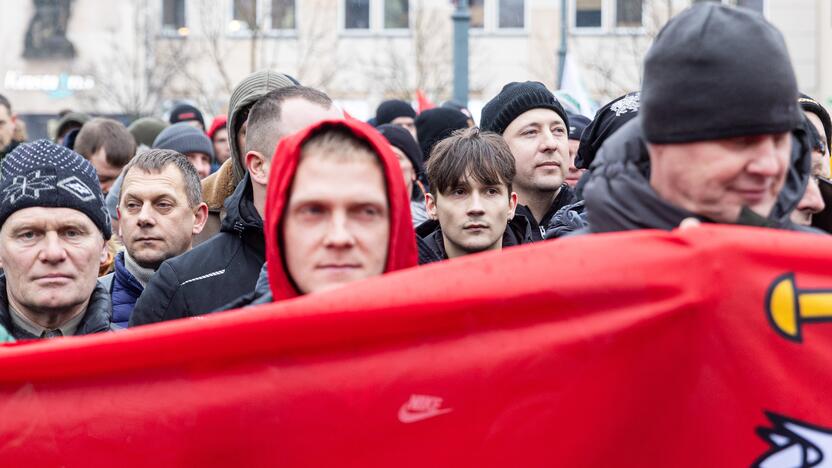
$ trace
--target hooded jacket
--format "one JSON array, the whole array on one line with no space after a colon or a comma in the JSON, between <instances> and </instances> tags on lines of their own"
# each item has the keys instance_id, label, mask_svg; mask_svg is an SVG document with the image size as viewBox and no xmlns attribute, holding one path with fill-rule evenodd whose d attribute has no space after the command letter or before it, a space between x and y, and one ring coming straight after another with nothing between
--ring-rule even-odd
<instances>
[{"instance_id":1,"label":"hooded jacket","mask_svg":"<svg viewBox=\"0 0 832 468\"><path fill-rule=\"evenodd\" d=\"M444 247L444 239L438 220L429 220L418 227L416 231L417 235L417 243L420 265L449 259ZM528 220L523 216L514 216L508 224L503 236L502 243L503 248L526 244L533 242L532 237L532 229Z\"/></svg>"},{"instance_id":2,"label":"hooded jacket","mask_svg":"<svg viewBox=\"0 0 832 468\"><path fill-rule=\"evenodd\" d=\"M658 196L649 183L650 163L648 151L642 136L641 116L627 123L604 143L591 167L591 175L584 191L589 231L595 233L642 229L656 229L671 230L677 227L685 218L692 217L705 221L711 221L669 203ZM787 229L802 230L789 221L789 215L799 203L807 186L811 161L811 151L804 129L794 130L791 161L784 185L768 219L757 215L748 209L744 210L736 224L752 225Z\"/></svg>"},{"instance_id":3,"label":"hooded jacket","mask_svg":"<svg viewBox=\"0 0 832 468\"><path fill-rule=\"evenodd\" d=\"M259 99L272 90L300 84L296 80L288 75L267 70L263 70L250 74L241 81L234 90L229 101L229 113L227 121L228 139L231 156L217 171L201 181L203 198L209 209L209 217L202 232L195 238L194 245L200 244L214 235L221 229L222 221L226 214L223 210L225 200L234 192L246 173L243 157L238 148L237 134L243 123L247 120L249 108Z\"/></svg>"},{"instance_id":4,"label":"hooded jacket","mask_svg":"<svg viewBox=\"0 0 832 468\"><path fill-rule=\"evenodd\" d=\"M292 298L300 295L285 269L280 243L278 237L292 183L296 173L303 143L320 130L332 127L342 127L370 145L380 160L385 176L390 220L388 252L384 273L417 266L417 258L415 236L410 214L409 199L398 162L388 143L375 129L364 123L351 119L323 121L281 141L272 160L265 208L266 216L265 228L267 265L269 284L275 301ZM249 291L255 286L253 282Z\"/></svg>"},{"instance_id":5,"label":"hooded jacket","mask_svg":"<svg viewBox=\"0 0 832 468\"><path fill-rule=\"evenodd\" d=\"M253 204L251 182L246 174L243 179L225 205L227 216L223 219L221 232L209 240L181 255L163 262L136 303L128 325L134 326L199 315L208 313L253 290L265 258L265 248L263 236L263 223Z\"/></svg>"},{"instance_id":6,"label":"hooded jacket","mask_svg":"<svg viewBox=\"0 0 832 468\"><path fill-rule=\"evenodd\" d=\"M120 328L113 325L111 321L111 303L109 290L98 282L92 293L84 315L75 332L75 336L118 330ZM40 339L40 337L33 335L26 331L15 326L12 320L7 293L5 276L0 276L0 327L5 328L16 340Z\"/></svg>"},{"instance_id":7,"label":"hooded jacket","mask_svg":"<svg viewBox=\"0 0 832 468\"><path fill-rule=\"evenodd\" d=\"M526 218L531 226L532 241L542 241L545 235L545 231L555 214L562 208L577 202L578 200L573 189L565 183L563 183L557 195L549 209L544 215L540 223L537 222L532 212L526 205L517 204L516 215L520 215Z\"/></svg>"}]
</instances>

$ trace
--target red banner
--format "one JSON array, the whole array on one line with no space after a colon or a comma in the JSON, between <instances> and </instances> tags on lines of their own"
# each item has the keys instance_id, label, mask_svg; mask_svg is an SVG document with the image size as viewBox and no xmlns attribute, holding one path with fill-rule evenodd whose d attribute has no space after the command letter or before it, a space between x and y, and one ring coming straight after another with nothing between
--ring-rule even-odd
<instances>
[{"instance_id":1,"label":"red banner","mask_svg":"<svg viewBox=\"0 0 832 468\"><path fill-rule=\"evenodd\" d=\"M0 462L5 466L471 466L675 466L811 466L832 461L832 319L832 240L825 237L748 228L704 227L681 232L643 232L576 237L402 271L339 290L262 307L106 334L0 348Z\"/></svg>"}]
</instances>

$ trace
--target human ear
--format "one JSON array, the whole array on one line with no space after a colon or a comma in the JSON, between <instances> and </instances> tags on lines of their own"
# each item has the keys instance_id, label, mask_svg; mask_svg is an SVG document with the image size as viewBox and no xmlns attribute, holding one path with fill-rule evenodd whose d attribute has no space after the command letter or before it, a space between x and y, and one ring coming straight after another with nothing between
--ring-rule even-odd
<instances>
[{"instance_id":1,"label":"human ear","mask_svg":"<svg viewBox=\"0 0 832 468\"><path fill-rule=\"evenodd\" d=\"M425 193L425 203L427 212L430 219L435 220L437 219L437 212L436 201L431 193Z\"/></svg>"}]
</instances>

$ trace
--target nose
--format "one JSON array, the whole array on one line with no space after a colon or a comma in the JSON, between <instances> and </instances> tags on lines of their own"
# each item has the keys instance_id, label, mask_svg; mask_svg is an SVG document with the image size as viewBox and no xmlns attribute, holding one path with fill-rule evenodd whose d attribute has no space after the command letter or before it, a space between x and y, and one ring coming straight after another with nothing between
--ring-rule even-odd
<instances>
[{"instance_id":1,"label":"nose","mask_svg":"<svg viewBox=\"0 0 832 468\"><path fill-rule=\"evenodd\" d=\"M155 224L155 219L153 216L151 203L143 203L141 209L138 214L137 220L138 226L151 226Z\"/></svg>"},{"instance_id":2,"label":"nose","mask_svg":"<svg viewBox=\"0 0 832 468\"><path fill-rule=\"evenodd\" d=\"M483 208L482 198L478 191L474 190L469 199L468 208L466 212L468 216L480 216L484 215L485 211L484 206Z\"/></svg>"},{"instance_id":3,"label":"nose","mask_svg":"<svg viewBox=\"0 0 832 468\"><path fill-rule=\"evenodd\" d=\"M544 128L541 132L542 138L540 151L543 152L553 151L557 149L559 144L559 140L553 133L550 129Z\"/></svg>"},{"instance_id":4,"label":"nose","mask_svg":"<svg viewBox=\"0 0 832 468\"><path fill-rule=\"evenodd\" d=\"M772 177L780 174L783 170L784 161L779 156L780 152L785 151L789 152L791 148L791 136L787 135L782 138L788 138L788 149L786 150L779 148L776 139L778 135L765 135L760 137L750 150L754 152L754 156L747 168L748 172L754 174L767 177Z\"/></svg>"},{"instance_id":5,"label":"nose","mask_svg":"<svg viewBox=\"0 0 832 468\"><path fill-rule=\"evenodd\" d=\"M355 240L348 226L348 221L346 213L335 212L333 215L329 224L324 242L325 246L332 248L337 248L341 249L353 247Z\"/></svg>"},{"instance_id":6,"label":"nose","mask_svg":"<svg viewBox=\"0 0 832 468\"><path fill-rule=\"evenodd\" d=\"M39 253L39 260L45 263L58 263L64 261L66 258L66 251L62 241L57 232L51 231L44 236L42 248Z\"/></svg>"},{"instance_id":7,"label":"nose","mask_svg":"<svg viewBox=\"0 0 832 468\"><path fill-rule=\"evenodd\" d=\"M800 211L807 212L814 214L821 212L825 208L825 204L821 195L817 180L812 176L805 192L796 209Z\"/></svg>"}]
</instances>

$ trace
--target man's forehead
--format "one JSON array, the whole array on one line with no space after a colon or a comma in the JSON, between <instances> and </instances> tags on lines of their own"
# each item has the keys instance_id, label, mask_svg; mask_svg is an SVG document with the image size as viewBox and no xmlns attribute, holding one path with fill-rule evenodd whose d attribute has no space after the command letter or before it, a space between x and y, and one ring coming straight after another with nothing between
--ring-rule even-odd
<instances>
[{"instance_id":1,"label":"man's forehead","mask_svg":"<svg viewBox=\"0 0 832 468\"><path fill-rule=\"evenodd\" d=\"M516 127L525 126L533 124L544 126L548 126L554 124L564 124L563 120L554 110L543 108L535 108L527 111L520 115L513 121L508 126Z\"/></svg>"},{"instance_id":2,"label":"man's forehead","mask_svg":"<svg viewBox=\"0 0 832 468\"><path fill-rule=\"evenodd\" d=\"M376 194L371 179L380 180L384 183L384 175L381 167L370 158L356 155L352 157L343 155L339 156L332 155L325 151L318 152L313 151L308 156L301 159L292 186L291 198L306 197L316 198L331 197L337 198L342 195L362 193L372 198L386 197L386 192ZM350 174L363 173L362 180L354 180ZM353 150L356 154L360 152Z\"/></svg>"},{"instance_id":3,"label":"man's forehead","mask_svg":"<svg viewBox=\"0 0 832 468\"><path fill-rule=\"evenodd\" d=\"M181 189L184 193L185 185L184 179L178 168L171 164L167 164L161 171L147 171L141 168L131 168L127 173L122 184L122 193L135 192L143 193L155 191L160 191L166 188L177 190Z\"/></svg>"},{"instance_id":4,"label":"man's forehead","mask_svg":"<svg viewBox=\"0 0 832 468\"><path fill-rule=\"evenodd\" d=\"M77 210L69 208L45 207L28 207L17 211L8 217L3 225L3 228L16 226L25 224L30 225L37 224L42 225L59 227L62 225L85 225L94 226L94 224L88 216Z\"/></svg>"}]
</instances>

